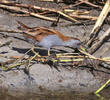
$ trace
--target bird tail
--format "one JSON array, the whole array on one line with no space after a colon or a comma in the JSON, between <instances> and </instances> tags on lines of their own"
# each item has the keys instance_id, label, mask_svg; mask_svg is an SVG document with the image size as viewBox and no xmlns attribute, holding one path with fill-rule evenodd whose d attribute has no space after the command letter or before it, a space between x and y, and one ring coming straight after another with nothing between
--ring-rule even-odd
<instances>
[{"instance_id":1,"label":"bird tail","mask_svg":"<svg viewBox=\"0 0 110 100\"><path fill-rule=\"evenodd\" d=\"M17 20L18 24L20 24L20 27L17 27L22 30L28 29L32 29L31 28L21 22Z\"/></svg>"},{"instance_id":2,"label":"bird tail","mask_svg":"<svg viewBox=\"0 0 110 100\"><path fill-rule=\"evenodd\" d=\"M17 28L20 29L24 35L27 35L28 37L32 37L36 35L37 34L35 34L32 32L29 31L33 29L31 28L19 21L17 21L20 25L21 26Z\"/></svg>"}]
</instances>

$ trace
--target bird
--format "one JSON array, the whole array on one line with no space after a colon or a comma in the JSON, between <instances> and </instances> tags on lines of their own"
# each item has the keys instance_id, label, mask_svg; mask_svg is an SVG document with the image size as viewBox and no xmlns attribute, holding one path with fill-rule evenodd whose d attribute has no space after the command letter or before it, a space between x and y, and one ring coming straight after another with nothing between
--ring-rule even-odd
<instances>
[{"instance_id":1,"label":"bird","mask_svg":"<svg viewBox=\"0 0 110 100\"><path fill-rule=\"evenodd\" d=\"M20 28L24 34L24 36L29 42L30 43L34 44L34 46L41 46L47 49L48 51L48 57L50 54L50 49L55 46L71 46L73 48L80 48L81 44L81 42L78 38L74 37L66 36L59 32L59 31L52 29L44 27L30 27L26 25L19 21L17 21L20 26Z\"/></svg>"}]
</instances>

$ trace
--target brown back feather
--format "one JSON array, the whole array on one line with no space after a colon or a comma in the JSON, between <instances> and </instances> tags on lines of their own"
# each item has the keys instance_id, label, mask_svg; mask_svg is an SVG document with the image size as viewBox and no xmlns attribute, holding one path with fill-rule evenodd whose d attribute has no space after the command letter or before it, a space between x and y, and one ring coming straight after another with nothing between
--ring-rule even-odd
<instances>
[{"instance_id":1,"label":"brown back feather","mask_svg":"<svg viewBox=\"0 0 110 100\"><path fill-rule=\"evenodd\" d=\"M29 39L29 37L35 39L35 40L40 41L46 36L51 35L56 35L64 41L67 41L71 39L79 40L79 39L67 36L65 36L61 33L53 29L49 29L44 27L37 27L31 28L23 24L22 22L18 21L17 22L24 28L28 30L24 31L27 35L26 35ZM29 36L28 37L28 35L29 35Z\"/></svg>"}]
</instances>

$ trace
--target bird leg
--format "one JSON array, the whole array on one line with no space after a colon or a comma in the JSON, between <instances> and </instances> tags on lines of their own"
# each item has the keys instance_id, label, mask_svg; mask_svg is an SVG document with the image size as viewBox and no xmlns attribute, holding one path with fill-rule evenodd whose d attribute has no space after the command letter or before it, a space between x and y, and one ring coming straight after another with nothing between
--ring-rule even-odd
<instances>
[{"instance_id":1,"label":"bird leg","mask_svg":"<svg viewBox=\"0 0 110 100\"><path fill-rule=\"evenodd\" d=\"M50 56L50 49L48 49L48 56Z\"/></svg>"}]
</instances>

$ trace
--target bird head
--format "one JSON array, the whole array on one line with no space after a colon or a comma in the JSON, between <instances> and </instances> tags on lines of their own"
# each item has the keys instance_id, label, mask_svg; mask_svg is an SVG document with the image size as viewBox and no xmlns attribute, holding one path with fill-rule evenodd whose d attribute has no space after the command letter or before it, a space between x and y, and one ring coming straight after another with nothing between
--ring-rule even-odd
<instances>
[{"instance_id":1,"label":"bird head","mask_svg":"<svg viewBox=\"0 0 110 100\"><path fill-rule=\"evenodd\" d=\"M81 41L78 39L73 39L71 40L72 44L72 47L75 48L80 48L81 44Z\"/></svg>"},{"instance_id":2,"label":"bird head","mask_svg":"<svg viewBox=\"0 0 110 100\"><path fill-rule=\"evenodd\" d=\"M81 41L79 39L75 38L72 38L64 42L64 45L67 46L71 46L73 48L80 48L81 44Z\"/></svg>"}]
</instances>

